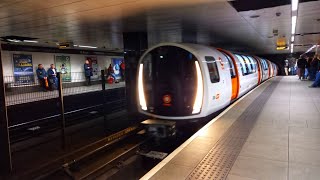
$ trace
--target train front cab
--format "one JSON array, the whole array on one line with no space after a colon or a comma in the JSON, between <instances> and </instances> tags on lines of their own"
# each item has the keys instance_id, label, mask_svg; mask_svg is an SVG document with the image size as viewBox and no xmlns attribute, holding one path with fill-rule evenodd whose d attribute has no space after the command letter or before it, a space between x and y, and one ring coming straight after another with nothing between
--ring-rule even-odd
<instances>
[{"instance_id":1,"label":"train front cab","mask_svg":"<svg viewBox=\"0 0 320 180\"><path fill-rule=\"evenodd\" d=\"M150 116L155 115L159 117L173 117L178 116L182 117L200 113L203 94L203 80L200 68L201 61L193 54L183 48L171 45L161 45L151 49L144 55L140 61L138 76L138 101L140 105L139 111Z\"/></svg>"}]
</instances>

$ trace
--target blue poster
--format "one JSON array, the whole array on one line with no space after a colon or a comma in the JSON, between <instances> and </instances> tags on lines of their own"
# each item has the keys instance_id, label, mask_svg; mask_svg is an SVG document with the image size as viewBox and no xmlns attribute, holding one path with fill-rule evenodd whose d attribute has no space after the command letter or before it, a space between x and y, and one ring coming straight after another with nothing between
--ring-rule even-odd
<instances>
[{"instance_id":1,"label":"blue poster","mask_svg":"<svg viewBox=\"0 0 320 180\"><path fill-rule=\"evenodd\" d=\"M14 73L14 77L15 83L20 84L29 84L34 82L33 64L32 61L32 55L20 54L13 54Z\"/></svg>"},{"instance_id":2,"label":"blue poster","mask_svg":"<svg viewBox=\"0 0 320 180\"><path fill-rule=\"evenodd\" d=\"M120 64L125 60L122 58L112 58L112 65L114 73L117 79L121 79L121 73Z\"/></svg>"}]
</instances>

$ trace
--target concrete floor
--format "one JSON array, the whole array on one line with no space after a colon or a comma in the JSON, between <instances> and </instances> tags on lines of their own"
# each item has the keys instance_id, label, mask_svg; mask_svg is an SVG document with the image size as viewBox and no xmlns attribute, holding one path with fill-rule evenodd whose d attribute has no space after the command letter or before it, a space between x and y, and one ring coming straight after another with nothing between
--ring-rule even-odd
<instances>
[{"instance_id":1,"label":"concrete floor","mask_svg":"<svg viewBox=\"0 0 320 180\"><path fill-rule=\"evenodd\" d=\"M249 108L251 104L263 94L262 92L275 81L280 81L268 97L255 117L253 127L244 141L230 168L222 168L227 174L227 180L278 179L290 179L294 180L307 179L319 179L320 173L320 88L307 88L312 83L309 81L301 81L295 76L288 76L286 77L276 77L263 84L234 105L230 107L228 111L219 117L216 118L178 148L142 178L145 179L186 179L214 148L232 125ZM230 151L234 151L231 147Z\"/></svg>"}]
</instances>

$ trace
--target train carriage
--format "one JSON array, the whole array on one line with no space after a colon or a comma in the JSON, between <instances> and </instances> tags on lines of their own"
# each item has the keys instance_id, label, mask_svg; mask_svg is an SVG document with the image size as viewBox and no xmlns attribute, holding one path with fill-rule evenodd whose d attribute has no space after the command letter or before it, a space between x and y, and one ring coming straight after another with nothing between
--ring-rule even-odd
<instances>
[{"instance_id":1,"label":"train carriage","mask_svg":"<svg viewBox=\"0 0 320 180\"><path fill-rule=\"evenodd\" d=\"M138 111L154 118L181 121L181 120L201 118L209 115L225 107L235 100L243 95L262 82L276 74L275 65L268 60L245 54L232 52L207 46L194 44L166 43L162 43L151 48L144 53L139 61L137 94L138 102Z\"/></svg>"}]
</instances>

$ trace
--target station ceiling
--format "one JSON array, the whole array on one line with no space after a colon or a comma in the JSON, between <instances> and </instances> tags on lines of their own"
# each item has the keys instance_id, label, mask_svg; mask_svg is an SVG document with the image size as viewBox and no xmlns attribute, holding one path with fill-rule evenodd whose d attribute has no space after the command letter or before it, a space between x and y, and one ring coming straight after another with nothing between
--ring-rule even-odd
<instances>
[{"instance_id":1,"label":"station ceiling","mask_svg":"<svg viewBox=\"0 0 320 180\"><path fill-rule=\"evenodd\" d=\"M276 0L272 1L264 0L255 1L243 0L236 1L218 0L45 0L0 0L0 36L21 36L35 39L39 41L38 45L47 46L54 46L58 42L64 42L71 41L75 44L80 45L95 46L105 50L116 50L120 51L123 49L122 36L123 32L143 31L148 32L149 46L162 41L181 41L181 35L190 33L191 35L196 36L197 42L240 51L245 51L260 54L289 53L290 50L276 51L276 43L278 38L285 37L285 41L289 44L291 36L291 0ZM320 1L300 0L298 13L294 52L302 52L320 41ZM29 45L32 43L24 43Z\"/></svg>"}]
</instances>

